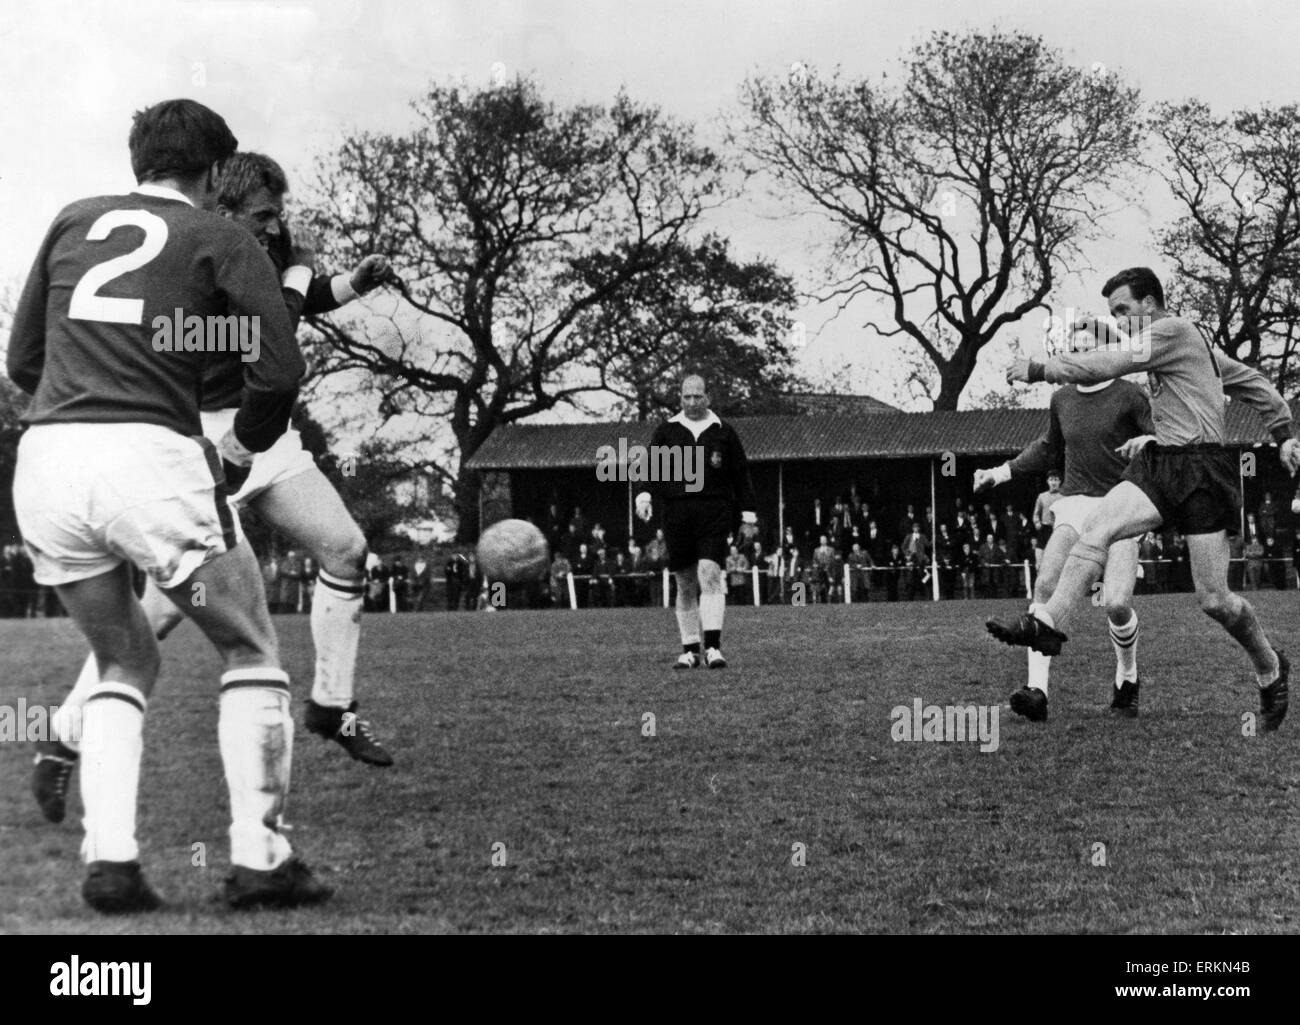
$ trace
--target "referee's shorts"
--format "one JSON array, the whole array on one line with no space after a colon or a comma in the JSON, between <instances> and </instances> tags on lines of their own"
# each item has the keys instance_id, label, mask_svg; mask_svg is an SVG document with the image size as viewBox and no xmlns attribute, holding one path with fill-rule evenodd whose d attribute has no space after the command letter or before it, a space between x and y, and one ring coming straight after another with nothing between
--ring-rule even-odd
<instances>
[{"instance_id":1,"label":"referee's shorts","mask_svg":"<svg viewBox=\"0 0 1300 1025\"><path fill-rule=\"evenodd\" d=\"M1135 484L1150 498L1166 525L1172 525L1184 534L1209 534L1224 530L1234 535L1239 532L1240 514L1239 471L1236 457L1232 451L1218 444L1201 444L1166 448L1153 443L1145 446L1129 465L1121 478Z\"/></svg>"},{"instance_id":2,"label":"referee's shorts","mask_svg":"<svg viewBox=\"0 0 1300 1025\"><path fill-rule=\"evenodd\" d=\"M663 522L668 555L668 568L674 572L693 569L701 559L707 559L723 567L728 553L727 537L732 531L736 516L734 503L727 499L680 497L667 500L664 507Z\"/></svg>"}]
</instances>

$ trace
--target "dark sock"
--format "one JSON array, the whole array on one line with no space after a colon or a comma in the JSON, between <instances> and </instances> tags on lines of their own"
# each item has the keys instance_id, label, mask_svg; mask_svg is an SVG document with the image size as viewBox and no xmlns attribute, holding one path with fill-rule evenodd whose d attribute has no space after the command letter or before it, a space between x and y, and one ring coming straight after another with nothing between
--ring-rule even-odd
<instances>
[{"instance_id":1,"label":"dark sock","mask_svg":"<svg viewBox=\"0 0 1300 1025\"><path fill-rule=\"evenodd\" d=\"M703 632L704 644L705 648L720 648L720 644L721 630L707 630Z\"/></svg>"},{"instance_id":2,"label":"dark sock","mask_svg":"<svg viewBox=\"0 0 1300 1025\"><path fill-rule=\"evenodd\" d=\"M693 653L698 655L701 650L701 646L699 642L694 642L681 645L684 653Z\"/></svg>"}]
</instances>

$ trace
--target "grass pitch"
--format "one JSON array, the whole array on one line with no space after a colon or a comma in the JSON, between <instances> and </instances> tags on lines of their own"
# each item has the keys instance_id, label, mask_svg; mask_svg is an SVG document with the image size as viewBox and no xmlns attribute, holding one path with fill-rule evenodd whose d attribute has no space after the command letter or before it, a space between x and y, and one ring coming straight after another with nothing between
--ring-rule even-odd
<instances>
[{"instance_id":1,"label":"grass pitch","mask_svg":"<svg viewBox=\"0 0 1300 1025\"><path fill-rule=\"evenodd\" d=\"M363 709L398 762L383 771L352 763L340 749L298 729L289 815L294 846L338 895L321 909L232 913L212 901L227 866L227 801L215 736L217 659L191 625L164 643L164 672L147 717L139 834L147 876L169 903L164 912L118 919L95 916L81 901L79 795L61 827L44 823L28 791L31 745L0 743L0 932L890 932L1300 932L1300 709L1273 736L1243 736L1243 716L1258 709L1249 663L1186 595L1141 598L1142 719L1114 722L1106 712L1114 662L1099 609L1080 616L1053 671L1050 723L1029 724L1011 714L1005 700L1023 682L1025 655L986 639L981 621L1020 602L958 602L728 610L725 671L674 672L676 623L664 609L367 616L358 686ZM0 704L58 703L75 676L84 648L69 621L0 621ZM891 740L892 708L923 704L1000 705L998 749L985 754L976 743L904 743ZM295 686L297 721L311 676L311 642L307 617L276 619ZM1296 594L1251 594L1268 628L1285 643L1296 623Z\"/></svg>"}]
</instances>

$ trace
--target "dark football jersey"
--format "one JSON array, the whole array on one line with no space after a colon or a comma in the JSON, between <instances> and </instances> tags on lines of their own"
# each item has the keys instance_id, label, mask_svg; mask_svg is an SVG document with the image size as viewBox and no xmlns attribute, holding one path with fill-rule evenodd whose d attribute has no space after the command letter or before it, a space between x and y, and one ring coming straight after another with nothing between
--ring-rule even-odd
<instances>
[{"instance_id":1,"label":"dark football jersey","mask_svg":"<svg viewBox=\"0 0 1300 1025\"><path fill-rule=\"evenodd\" d=\"M1014 475L1042 474L1065 465L1060 492L1062 496L1083 495L1101 497L1117 484L1129 462L1114 450L1135 436L1156 433L1149 402L1139 387L1125 380L1118 380L1100 391L1082 392L1072 385L1058 389L1051 397L1048 432L1028 446L1009 464Z\"/></svg>"},{"instance_id":2,"label":"dark football jersey","mask_svg":"<svg viewBox=\"0 0 1300 1025\"><path fill-rule=\"evenodd\" d=\"M23 419L32 424L67 422L147 422L195 436L201 432L199 413L202 379L209 360L224 360L240 368L245 392L235 423L236 437L254 452L268 448L285 429L297 385L305 369L275 268L250 232L228 220L195 208L168 189L166 196L145 192L85 199L65 207L55 219L39 251L13 320L7 363L11 379L34 397ZM258 326L256 357L245 361L239 351L214 352L212 331L196 333L192 346L177 338L159 342L166 324L209 323L233 315Z\"/></svg>"},{"instance_id":3,"label":"dark football jersey","mask_svg":"<svg viewBox=\"0 0 1300 1025\"><path fill-rule=\"evenodd\" d=\"M242 369L238 360L211 360L203 379L201 409L207 412L240 407L244 385ZM284 288L283 293L295 331L301 317L318 315L339 308L340 304L333 294L331 276L320 275L312 277L305 296L291 288Z\"/></svg>"}]
</instances>

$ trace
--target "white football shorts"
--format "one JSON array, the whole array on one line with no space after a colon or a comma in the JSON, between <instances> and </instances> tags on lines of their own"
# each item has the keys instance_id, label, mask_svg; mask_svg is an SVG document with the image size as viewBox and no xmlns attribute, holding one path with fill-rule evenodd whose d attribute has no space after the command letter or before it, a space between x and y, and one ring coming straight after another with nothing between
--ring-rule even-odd
<instances>
[{"instance_id":1,"label":"white football shorts","mask_svg":"<svg viewBox=\"0 0 1300 1025\"><path fill-rule=\"evenodd\" d=\"M1051 507L1054 518L1053 529L1063 526L1069 527L1081 535L1087 520L1103 501L1102 496L1072 495L1059 498ZM1131 545L1135 550L1139 540L1135 537L1116 542L1111 547L1112 551L1122 545Z\"/></svg>"},{"instance_id":2,"label":"white football shorts","mask_svg":"<svg viewBox=\"0 0 1300 1025\"><path fill-rule=\"evenodd\" d=\"M230 500L234 505L239 506L251 501L273 485L315 469L314 457L303 448L300 433L290 427L269 449L254 456L249 475L243 486ZM204 435L216 445L233 426L236 410L232 409L201 413Z\"/></svg>"},{"instance_id":3,"label":"white football shorts","mask_svg":"<svg viewBox=\"0 0 1300 1025\"><path fill-rule=\"evenodd\" d=\"M162 587L178 587L199 567L236 546L242 536L237 518L226 499L216 446L157 425L134 423L55 423L30 426L20 441L13 490L17 522L33 562L35 581L46 586L62 585L100 575L128 560L145 571Z\"/></svg>"}]
</instances>

